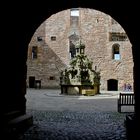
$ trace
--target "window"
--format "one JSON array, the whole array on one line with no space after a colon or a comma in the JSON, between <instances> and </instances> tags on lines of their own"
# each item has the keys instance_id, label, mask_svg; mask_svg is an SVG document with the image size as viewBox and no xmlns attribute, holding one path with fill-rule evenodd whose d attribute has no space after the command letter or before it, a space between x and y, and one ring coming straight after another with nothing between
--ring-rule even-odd
<instances>
[{"instance_id":1,"label":"window","mask_svg":"<svg viewBox=\"0 0 140 140\"><path fill-rule=\"evenodd\" d=\"M127 41L128 39L126 33L119 33L111 32L113 33L109 33L109 41Z\"/></svg>"},{"instance_id":2,"label":"window","mask_svg":"<svg viewBox=\"0 0 140 140\"><path fill-rule=\"evenodd\" d=\"M55 77L54 76L50 76L49 80L50 79L51 80L55 80Z\"/></svg>"},{"instance_id":3,"label":"window","mask_svg":"<svg viewBox=\"0 0 140 140\"><path fill-rule=\"evenodd\" d=\"M97 23L99 23L99 19L97 17L96 22Z\"/></svg>"},{"instance_id":4,"label":"window","mask_svg":"<svg viewBox=\"0 0 140 140\"><path fill-rule=\"evenodd\" d=\"M51 41L56 41L56 36L51 36Z\"/></svg>"},{"instance_id":5,"label":"window","mask_svg":"<svg viewBox=\"0 0 140 140\"><path fill-rule=\"evenodd\" d=\"M37 38L37 42L38 40L39 42L43 40L41 36L38 36Z\"/></svg>"},{"instance_id":6,"label":"window","mask_svg":"<svg viewBox=\"0 0 140 140\"><path fill-rule=\"evenodd\" d=\"M75 8L71 9L71 16L77 16L78 18L79 14L79 9Z\"/></svg>"},{"instance_id":7,"label":"window","mask_svg":"<svg viewBox=\"0 0 140 140\"><path fill-rule=\"evenodd\" d=\"M79 39L79 34L78 36L75 32L70 36L69 37L69 47L70 59L74 58L76 54L76 50L75 45L76 43Z\"/></svg>"},{"instance_id":8,"label":"window","mask_svg":"<svg viewBox=\"0 0 140 140\"><path fill-rule=\"evenodd\" d=\"M70 51L70 57L71 59L75 57L76 53L75 45L74 45L72 41L70 41L70 48L69 53Z\"/></svg>"},{"instance_id":9,"label":"window","mask_svg":"<svg viewBox=\"0 0 140 140\"><path fill-rule=\"evenodd\" d=\"M114 54L114 59L116 60L120 60L120 54Z\"/></svg>"},{"instance_id":10,"label":"window","mask_svg":"<svg viewBox=\"0 0 140 140\"><path fill-rule=\"evenodd\" d=\"M32 49L32 59L37 59L37 46L33 46Z\"/></svg>"},{"instance_id":11,"label":"window","mask_svg":"<svg viewBox=\"0 0 140 140\"><path fill-rule=\"evenodd\" d=\"M120 45L118 44L114 44L112 47L113 55L113 59L116 60L120 60L120 49L119 51Z\"/></svg>"}]
</instances>

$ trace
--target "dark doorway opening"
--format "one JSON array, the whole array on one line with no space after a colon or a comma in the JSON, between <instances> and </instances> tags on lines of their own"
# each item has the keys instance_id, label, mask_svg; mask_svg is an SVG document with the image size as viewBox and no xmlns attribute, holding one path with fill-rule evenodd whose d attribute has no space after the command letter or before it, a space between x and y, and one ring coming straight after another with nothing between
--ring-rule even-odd
<instances>
[{"instance_id":1,"label":"dark doorway opening","mask_svg":"<svg viewBox=\"0 0 140 140\"><path fill-rule=\"evenodd\" d=\"M35 86L35 77L34 76L30 76L29 79L29 88L34 88Z\"/></svg>"},{"instance_id":2,"label":"dark doorway opening","mask_svg":"<svg viewBox=\"0 0 140 140\"><path fill-rule=\"evenodd\" d=\"M113 79L109 79L107 82L107 85L108 91L118 91L118 80Z\"/></svg>"}]
</instances>

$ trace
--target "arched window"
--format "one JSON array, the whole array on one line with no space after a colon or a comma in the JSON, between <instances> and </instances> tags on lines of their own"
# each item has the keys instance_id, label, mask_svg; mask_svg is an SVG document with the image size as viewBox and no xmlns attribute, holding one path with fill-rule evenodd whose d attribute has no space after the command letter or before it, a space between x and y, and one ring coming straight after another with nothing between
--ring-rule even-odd
<instances>
[{"instance_id":1,"label":"arched window","mask_svg":"<svg viewBox=\"0 0 140 140\"><path fill-rule=\"evenodd\" d=\"M70 51L70 57L71 59L75 57L76 51L75 46L71 40L70 42L70 48L69 53Z\"/></svg>"},{"instance_id":2,"label":"arched window","mask_svg":"<svg viewBox=\"0 0 140 140\"><path fill-rule=\"evenodd\" d=\"M78 35L75 33L70 36L69 37L69 45L70 59L71 59L75 57L76 53L75 45L76 43L79 39L79 35Z\"/></svg>"},{"instance_id":3,"label":"arched window","mask_svg":"<svg viewBox=\"0 0 140 140\"><path fill-rule=\"evenodd\" d=\"M115 60L120 60L120 45L118 44L114 44L112 47L112 58Z\"/></svg>"},{"instance_id":4,"label":"arched window","mask_svg":"<svg viewBox=\"0 0 140 140\"><path fill-rule=\"evenodd\" d=\"M37 46L33 46L32 49L32 59L37 59L37 48L38 50Z\"/></svg>"}]
</instances>

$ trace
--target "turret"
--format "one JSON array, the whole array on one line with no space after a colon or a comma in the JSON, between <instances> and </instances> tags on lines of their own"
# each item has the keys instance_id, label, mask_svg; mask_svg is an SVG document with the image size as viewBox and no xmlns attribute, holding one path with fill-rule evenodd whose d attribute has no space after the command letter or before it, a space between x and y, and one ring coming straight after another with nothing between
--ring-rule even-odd
<instances>
[{"instance_id":1,"label":"turret","mask_svg":"<svg viewBox=\"0 0 140 140\"><path fill-rule=\"evenodd\" d=\"M78 41L78 44L77 42L75 46L76 52L76 56L79 55L86 53L85 52L85 45L80 41L82 40Z\"/></svg>"}]
</instances>

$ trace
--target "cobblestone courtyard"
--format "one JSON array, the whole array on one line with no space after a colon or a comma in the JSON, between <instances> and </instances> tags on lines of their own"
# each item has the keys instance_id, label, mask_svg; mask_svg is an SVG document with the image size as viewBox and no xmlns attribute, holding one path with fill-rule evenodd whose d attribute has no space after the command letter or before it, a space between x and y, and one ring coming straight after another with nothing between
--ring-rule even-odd
<instances>
[{"instance_id":1,"label":"cobblestone courtyard","mask_svg":"<svg viewBox=\"0 0 140 140\"><path fill-rule=\"evenodd\" d=\"M117 113L117 103L118 93L104 93L100 95L92 96L72 96L60 95L60 90L50 90L40 89L42 90L34 89L27 89L27 96L26 94L27 102L27 113L33 114L34 122L33 126L28 129L19 139L22 140L126 140L126 137L124 123L126 112L125 111L129 112L133 111L133 108L126 108L122 109L125 113Z\"/></svg>"}]
</instances>

